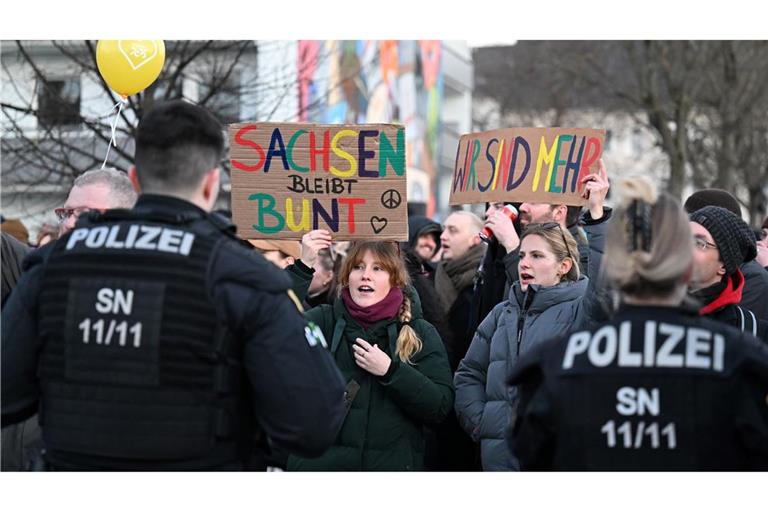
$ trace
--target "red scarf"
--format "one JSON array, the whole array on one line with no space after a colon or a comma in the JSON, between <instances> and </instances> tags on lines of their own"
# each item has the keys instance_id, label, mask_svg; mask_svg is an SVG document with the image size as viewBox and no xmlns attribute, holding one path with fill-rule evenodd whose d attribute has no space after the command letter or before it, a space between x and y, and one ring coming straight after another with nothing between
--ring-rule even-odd
<instances>
[{"instance_id":1,"label":"red scarf","mask_svg":"<svg viewBox=\"0 0 768 512\"><path fill-rule=\"evenodd\" d=\"M734 273L728 276L725 288L718 297L708 304L702 307L699 312L702 315L706 315L723 307L741 302L743 289L745 280L743 275L738 268Z\"/></svg>"},{"instance_id":2,"label":"red scarf","mask_svg":"<svg viewBox=\"0 0 768 512\"><path fill-rule=\"evenodd\" d=\"M354 302L349 291L348 287L343 288L341 297L347 310L352 317L365 329L382 320L393 318L398 314L404 298L402 290L398 288L392 288L386 297L379 302L370 306L364 307L360 306Z\"/></svg>"}]
</instances>

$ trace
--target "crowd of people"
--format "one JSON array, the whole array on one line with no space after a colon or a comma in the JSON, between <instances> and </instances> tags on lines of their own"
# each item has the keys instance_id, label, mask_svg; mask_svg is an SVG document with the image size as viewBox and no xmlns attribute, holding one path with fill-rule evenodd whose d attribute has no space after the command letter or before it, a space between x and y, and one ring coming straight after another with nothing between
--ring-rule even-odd
<instances>
[{"instance_id":1,"label":"crowd of people","mask_svg":"<svg viewBox=\"0 0 768 512\"><path fill-rule=\"evenodd\" d=\"M136 134L135 164L127 174L113 169L90 170L78 177L57 216L60 224L33 248L2 230L2 470L69 470L504 471L557 469L768 469L768 218L756 234L742 218L738 200L725 190L707 189L693 193L683 205L642 178L624 178L611 185L604 164L581 180L585 206L517 202L518 217L507 215L504 203L488 203L483 218L467 210L455 210L441 224L421 215L409 215L409 241L336 241L326 229L311 230L299 241L240 239L229 212L215 210L224 145L222 126L206 109L178 101L158 105L142 118ZM610 190L615 208L605 205Z\"/></svg>"}]
</instances>

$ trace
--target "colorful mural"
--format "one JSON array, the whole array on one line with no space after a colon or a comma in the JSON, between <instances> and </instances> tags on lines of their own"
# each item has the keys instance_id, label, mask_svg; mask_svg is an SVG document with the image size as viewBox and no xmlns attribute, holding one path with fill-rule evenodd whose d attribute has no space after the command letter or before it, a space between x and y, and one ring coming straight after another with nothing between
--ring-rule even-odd
<instances>
[{"instance_id":1,"label":"colorful mural","mask_svg":"<svg viewBox=\"0 0 768 512\"><path fill-rule=\"evenodd\" d=\"M440 121L440 111L443 92L442 46L440 41L391 40L370 41L299 41L298 62L300 122L325 123L402 123L406 128L406 166L421 169L433 180L436 176ZM433 195L429 194L427 212L434 212Z\"/></svg>"}]
</instances>

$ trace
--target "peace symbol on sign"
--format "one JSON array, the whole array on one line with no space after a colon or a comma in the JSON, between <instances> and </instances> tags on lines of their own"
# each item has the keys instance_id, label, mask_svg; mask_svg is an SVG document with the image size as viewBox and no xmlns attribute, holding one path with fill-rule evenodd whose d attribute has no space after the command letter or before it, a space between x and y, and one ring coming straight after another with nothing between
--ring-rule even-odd
<instances>
[{"instance_id":1,"label":"peace symbol on sign","mask_svg":"<svg viewBox=\"0 0 768 512\"><path fill-rule=\"evenodd\" d=\"M401 194L397 190L393 189L388 189L382 194L381 198L381 202L384 207L388 209L395 209L401 205L402 199Z\"/></svg>"}]
</instances>

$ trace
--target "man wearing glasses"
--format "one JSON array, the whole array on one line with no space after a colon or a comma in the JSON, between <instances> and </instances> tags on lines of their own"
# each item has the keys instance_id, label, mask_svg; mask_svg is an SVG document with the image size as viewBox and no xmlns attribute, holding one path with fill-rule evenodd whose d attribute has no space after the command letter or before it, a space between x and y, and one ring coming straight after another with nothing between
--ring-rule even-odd
<instances>
[{"instance_id":1,"label":"man wearing glasses","mask_svg":"<svg viewBox=\"0 0 768 512\"><path fill-rule=\"evenodd\" d=\"M89 211L94 210L102 212L108 209L123 208L131 208L137 200L137 194L133 187L127 174L111 168L88 171L76 178L64 206L54 210L59 223L59 237L73 229L80 215Z\"/></svg>"},{"instance_id":2,"label":"man wearing glasses","mask_svg":"<svg viewBox=\"0 0 768 512\"><path fill-rule=\"evenodd\" d=\"M768 294L768 273L756 257L754 260L745 260L740 269L744 277L744 284L740 306L753 312L757 318L768 321L768 303L765 299ZM714 189L702 189L695 192L688 197L684 204L684 209L689 215L706 206L718 206L728 210L738 217L742 218L741 206L738 199L726 190L713 188ZM758 258L760 253L760 246L758 242Z\"/></svg>"},{"instance_id":3,"label":"man wearing glasses","mask_svg":"<svg viewBox=\"0 0 768 512\"><path fill-rule=\"evenodd\" d=\"M104 211L115 208L132 208L138 197L126 173L110 168L87 171L76 178L63 207L54 209L58 222L59 237L72 230L80 215L89 211ZM37 415L26 420L3 429L3 453L2 464L3 470L21 470L29 467L41 443ZM5 285L3 291L3 303L7 297ZM6 272L4 266L4 286ZM19 272L21 267L19 261Z\"/></svg>"},{"instance_id":4,"label":"man wearing glasses","mask_svg":"<svg viewBox=\"0 0 768 512\"><path fill-rule=\"evenodd\" d=\"M755 237L748 225L739 217L727 209L716 206L707 206L694 212L689 216L694 245L692 274L689 286L689 296L701 302L700 314L732 325L768 342L768 322L757 318L751 310L738 305L741 301L745 280L740 267L744 262L752 260L756 253Z\"/></svg>"}]
</instances>

